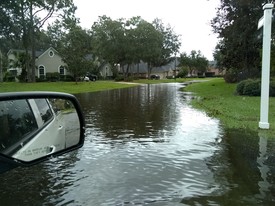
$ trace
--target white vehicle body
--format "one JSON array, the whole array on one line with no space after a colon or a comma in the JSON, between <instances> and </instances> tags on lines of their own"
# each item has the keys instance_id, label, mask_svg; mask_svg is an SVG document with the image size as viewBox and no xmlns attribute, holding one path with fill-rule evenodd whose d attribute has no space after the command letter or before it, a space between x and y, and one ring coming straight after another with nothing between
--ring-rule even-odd
<instances>
[{"instance_id":1,"label":"white vehicle body","mask_svg":"<svg viewBox=\"0 0 275 206\"><path fill-rule=\"evenodd\" d=\"M31 110L35 118L34 118L37 124L38 128L32 135L29 141L25 145L22 141L22 148L17 151L13 156L14 158L19 159L25 161L31 161L50 154L63 149L66 148L65 127L65 122L62 114L60 111L55 113L49 101L45 99L47 103L48 109L51 114L50 118L47 122L43 121L41 113L35 100L33 99L29 99L28 102Z\"/></svg>"}]
</instances>

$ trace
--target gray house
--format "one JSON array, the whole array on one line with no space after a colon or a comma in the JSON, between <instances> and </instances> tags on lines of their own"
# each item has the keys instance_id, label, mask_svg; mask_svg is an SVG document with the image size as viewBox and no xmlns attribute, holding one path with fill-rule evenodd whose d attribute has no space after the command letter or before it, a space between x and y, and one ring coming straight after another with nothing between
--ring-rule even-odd
<instances>
[{"instance_id":1,"label":"gray house","mask_svg":"<svg viewBox=\"0 0 275 206\"><path fill-rule=\"evenodd\" d=\"M68 75L69 73L66 68L66 64L63 61L61 57L58 53L54 48L50 47L44 52L36 58L35 62L37 69L35 73L38 78L42 77L46 75L46 73L58 73L61 75Z\"/></svg>"},{"instance_id":2,"label":"gray house","mask_svg":"<svg viewBox=\"0 0 275 206\"><path fill-rule=\"evenodd\" d=\"M66 70L66 65L63 61L61 57L56 50L52 47L51 47L44 51L45 52L40 51L36 51L35 56L36 54L36 58L35 63L37 70L36 68L35 75L39 78L43 77L48 73L58 73L61 75L66 75L70 73ZM10 49L7 55L9 63L9 67L8 71L15 75L16 76L20 75L22 72L22 68L18 67L20 66L15 66L18 59L20 53L24 53L25 51L24 50Z\"/></svg>"},{"instance_id":3,"label":"gray house","mask_svg":"<svg viewBox=\"0 0 275 206\"><path fill-rule=\"evenodd\" d=\"M157 75L161 78L159 79L164 79L168 77L171 77L177 75L179 70L178 70L177 66L179 65L179 61L175 60L172 61L166 65L159 67L153 67L151 71L151 75ZM143 62L138 63L140 64L136 64L130 65L129 69L129 73L131 76L135 76L141 78L148 78L148 64ZM126 66L122 67L124 68L119 68L119 73L123 73L123 69L126 70Z\"/></svg>"},{"instance_id":4,"label":"gray house","mask_svg":"<svg viewBox=\"0 0 275 206\"><path fill-rule=\"evenodd\" d=\"M112 66L108 63L104 62L106 63L102 63L99 68L99 72L100 76L104 79L112 79L114 75L112 70Z\"/></svg>"},{"instance_id":5,"label":"gray house","mask_svg":"<svg viewBox=\"0 0 275 206\"><path fill-rule=\"evenodd\" d=\"M70 72L66 69L67 67L66 63L63 62L62 58L59 54L57 50L56 51L53 47L49 47L47 50L43 51L36 51L35 56L36 54L35 66L36 64L36 69L35 74L38 78L42 78L46 76L47 73L58 73L61 75L70 75ZM10 65L9 66L9 72L16 76L20 75L22 73L22 69L18 66L16 66L16 61L18 60L19 54L24 53L25 53L25 50L11 49L7 54ZM112 68L110 64L105 62L105 63L100 64L102 63L98 62L99 72L101 78L106 79L111 79L113 76ZM90 54L85 58L90 59L94 57Z\"/></svg>"}]
</instances>

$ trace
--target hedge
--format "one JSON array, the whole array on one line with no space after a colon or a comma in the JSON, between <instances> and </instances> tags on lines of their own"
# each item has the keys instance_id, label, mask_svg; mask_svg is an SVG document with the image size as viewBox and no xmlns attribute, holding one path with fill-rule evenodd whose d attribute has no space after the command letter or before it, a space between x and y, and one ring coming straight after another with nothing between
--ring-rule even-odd
<instances>
[{"instance_id":1,"label":"hedge","mask_svg":"<svg viewBox=\"0 0 275 206\"><path fill-rule=\"evenodd\" d=\"M260 96L261 94L261 80L257 79L246 79L248 80L244 80L237 84L236 91L236 92L238 95L255 96ZM270 87L269 96L275 97L275 80L271 80L270 83Z\"/></svg>"}]
</instances>

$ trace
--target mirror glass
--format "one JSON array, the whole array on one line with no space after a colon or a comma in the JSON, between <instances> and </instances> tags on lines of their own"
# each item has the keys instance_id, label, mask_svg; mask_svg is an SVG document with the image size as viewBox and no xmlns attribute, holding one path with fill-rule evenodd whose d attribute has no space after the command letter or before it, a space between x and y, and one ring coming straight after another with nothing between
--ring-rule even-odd
<instances>
[{"instance_id":1,"label":"mirror glass","mask_svg":"<svg viewBox=\"0 0 275 206\"><path fill-rule=\"evenodd\" d=\"M80 123L77 112L72 102L68 99L46 98L40 99L20 99L16 100L0 101L0 153L13 158L28 162L46 156L51 155L59 151L61 151L78 144L80 140Z\"/></svg>"}]
</instances>

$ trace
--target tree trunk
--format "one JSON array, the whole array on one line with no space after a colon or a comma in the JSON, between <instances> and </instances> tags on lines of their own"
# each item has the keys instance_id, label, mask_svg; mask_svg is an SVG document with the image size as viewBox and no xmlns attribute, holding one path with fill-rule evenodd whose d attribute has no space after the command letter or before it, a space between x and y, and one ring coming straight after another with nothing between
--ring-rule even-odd
<instances>
[{"instance_id":1,"label":"tree trunk","mask_svg":"<svg viewBox=\"0 0 275 206\"><path fill-rule=\"evenodd\" d=\"M30 28L30 34L31 50L31 63L30 61L31 69L31 76L30 74L31 78L31 82L35 82L35 57L36 59L35 51L35 47L34 30L34 22L33 9L33 5L31 0L30 9L30 19L31 23Z\"/></svg>"},{"instance_id":2,"label":"tree trunk","mask_svg":"<svg viewBox=\"0 0 275 206\"><path fill-rule=\"evenodd\" d=\"M3 82L3 58L1 50L0 53L0 82Z\"/></svg>"},{"instance_id":3,"label":"tree trunk","mask_svg":"<svg viewBox=\"0 0 275 206\"><path fill-rule=\"evenodd\" d=\"M151 71L152 71L152 67L150 63L148 63L148 79L150 79Z\"/></svg>"}]
</instances>

